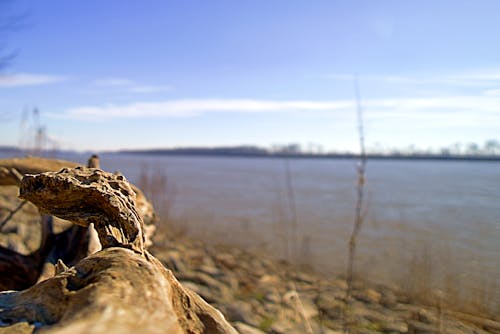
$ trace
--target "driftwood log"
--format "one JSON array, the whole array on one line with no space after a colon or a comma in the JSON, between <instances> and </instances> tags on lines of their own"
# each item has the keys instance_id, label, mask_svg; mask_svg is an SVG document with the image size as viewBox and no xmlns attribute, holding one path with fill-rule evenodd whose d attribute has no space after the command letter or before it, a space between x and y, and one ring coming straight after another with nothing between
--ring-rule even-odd
<instances>
[{"instance_id":1,"label":"driftwood log","mask_svg":"<svg viewBox=\"0 0 500 334\"><path fill-rule=\"evenodd\" d=\"M36 205L42 213L68 220L84 228L93 223L103 250L82 259L69 269L60 260L55 267L55 275L22 291L7 291L0 293L0 318L1 324L0 333L123 333L236 333L219 311L209 305L193 292L182 287L170 271L145 249L143 221L136 207L136 194L123 176L107 173L95 168L76 167L24 177L20 185L20 196Z\"/></svg>"},{"instance_id":2,"label":"driftwood log","mask_svg":"<svg viewBox=\"0 0 500 334\"><path fill-rule=\"evenodd\" d=\"M0 273L10 273L4 279L0 279L0 290L21 290L54 275L56 263L59 259L72 266L85 257L102 249L101 244L93 224L86 226L73 225L61 232L56 234L52 217L48 215L41 215L41 242L39 248L28 254L22 254L13 249L0 245ZM51 171L58 171L64 168L76 168L78 164L70 161L32 157L25 158L0 159L0 186L19 186L24 175L35 174ZM139 188L131 184L129 184L136 196L136 208L144 223L145 246L150 246L157 219L152 205L147 199ZM88 161L88 167L99 168L99 159L97 155L92 155ZM17 209L22 208L25 202L21 202ZM8 217L0 223L8 221ZM117 178L124 178L119 174ZM0 224L0 229L4 226ZM13 214L17 211L13 210Z\"/></svg>"},{"instance_id":3,"label":"driftwood log","mask_svg":"<svg viewBox=\"0 0 500 334\"><path fill-rule=\"evenodd\" d=\"M143 221L135 205L135 193L123 176L107 173L95 168L78 167L72 169L66 168L60 171L24 176L20 186L20 197L33 203L45 214L69 220L82 227L94 224L103 249L83 259L68 269L60 260L56 268L56 275L22 291L8 291L0 293L0 319L4 327L0 330L7 333L40 331L46 333L236 333L219 311L209 305L193 292L182 287L169 270L144 248Z\"/></svg>"},{"instance_id":4,"label":"driftwood log","mask_svg":"<svg viewBox=\"0 0 500 334\"><path fill-rule=\"evenodd\" d=\"M0 159L0 186L17 185L19 184L19 174L21 177L27 174L37 174L52 171L58 171L64 168L74 168L80 165L79 164L71 161L33 157L29 157L23 158ZM130 185L136 194L136 202L139 212L142 216L146 226L152 225L156 219L156 217L151 203L146 198L144 194L139 188L132 184ZM92 155L88 161L87 167L96 168L100 167L99 157L96 155Z\"/></svg>"}]
</instances>

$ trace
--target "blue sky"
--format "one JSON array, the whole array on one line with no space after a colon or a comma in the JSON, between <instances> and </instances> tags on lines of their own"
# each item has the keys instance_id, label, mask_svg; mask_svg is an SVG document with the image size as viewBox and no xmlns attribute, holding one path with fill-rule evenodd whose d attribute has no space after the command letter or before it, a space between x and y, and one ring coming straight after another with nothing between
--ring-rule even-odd
<instances>
[{"instance_id":1,"label":"blue sky","mask_svg":"<svg viewBox=\"0 0 500 334\"><path fill-rule=\"evenodd\" d=\"M29 144L19 138L30 129L29 119L23 123L23 111L38 107L49 137L63 148L96 150L134 148L255 144L265 146L289 143L317 143L329 150L358 150L353 77L358 76L362 99L368 147L406 147L412 144L422 148L447 146L454 143L483 142L487 139L500 137L500 84L499 1L293 1L289 0L233 1L111 1L28 1L12 0L2 5L0 19L22 13L21 27L0 32L0 41L4 51L14 51L16 56L0 75L0 145Z\"/></svg>"}]
</instances>

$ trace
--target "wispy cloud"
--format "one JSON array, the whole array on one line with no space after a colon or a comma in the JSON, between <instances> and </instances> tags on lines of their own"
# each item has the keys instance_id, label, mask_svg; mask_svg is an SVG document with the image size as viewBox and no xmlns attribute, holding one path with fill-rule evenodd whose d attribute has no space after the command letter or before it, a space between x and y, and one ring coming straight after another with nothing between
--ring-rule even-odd
<instances>
[{"instance_id":1,"label":"wispy cloud","mask_svg":"<svg viewBox=\"0 0 500 334\"><path fill-rule=\"evenodd\" d=\"M146 85L137 83L132 80L124 78L112 78L102 78L98 79L93 82L93 86L100 88L100 89L104 88L109 89L115 92L135 93L140 94L167 92L172 90L172 87L167 85Z\"/></svg>"},{"instance_id":2,"label":"wispy cloud","mask_svg":"<svg viewBox=\"0 0 500 334\"><path fill-rule=\"evenodd\" d=\"M341 73L335 73L327 76L332 79L352 81L356 76L363 81L369 81L382 82L390 84L426 85L444 85L469 87L478 86L488 86L495 83L500 83L500 68L492 68L494 69L474 70L452 73L420 74L410 74L406 75L402 74L383 74L379 75L369 74L361 74L357 75Z\"/></svg>"},{"instance_id":3,"label":"wispy cloud","mask_svg":"<svg viewBox=\"0 0 500 334\"><path fill-rule=\"evenodd\" d=\"M496 88L494 89L489 89L484 91L483 94L487 96L500 96L500 88Z\"/></svg>"},{"instance_id":4,"label":"wispy cloud","mask_svg":"<svg viewBox=\"0 0 500 334\"><path fill-rule=\"evenodd\" d=\"M66 114L71 117L81 118L90 120L96 118L122 118L145 117L186 117L199 115L211 112L226 112L255 113L289 111L297 111L332 110L353 107L353 101L333 101L329 102L313 101L284 101L241 99L186 99L184 100L174 100L159 102L141 102L123 105L92 106L73 108L66 111Z\"/></svg>"},{"instance_id":5,"label":"wispy cloud","mask_svg":"<svg viewBox=\"0 0 500 334\"><path fill-rule=\"evenodd\" d=\"M103 78L95 80L93 84L96 86L103 87L118 87L129 86L135 84L131 80L123 78Z\"/></svg>"},{"instance_id":6,"label":"wispy cloud","mask_svg":"<svg viewBox=\"0 0 500 334\"><path fill-rule=\"evenodd\" d=\"M239 99L187 99L156 102L140 102L120 105L88 106L73 108L66 110L65 115L71 118L93 121L120 118L135 118L144 117L148 118L165 117L192 117L212 112L227 113L274 113L278 112L295 113L312 113L317 112L323 116L327 115L338 117L347 113L351 114L355 106L354 101L350 100L317 101L311 100L289 100L285 101L273 100ZM500 96L469 96L461 97L449 96L451 97L427 98L408 98L374 99L363 101L363 106L367 111L365 116L368 120L399 119L428 121L449 119L450 123L457 117L463 120L470 119L486 119L500 123Z\"/></svg>"},{"instance_id":7,"label":"wispy cloud","mask_svg":"<svg viewBox=\"0 0 500 334\"><path fill-rule=\"evenodd\" d=\"M128 92L135 93L152 93L167 92L172 90L172 87L167 85L133 85L127 89Z\"/></svg>"},{"instance_id":8,"label":"wispy cloud","mask_svg":"<svg viewBox=\"0 0 500 334\"><path fill-rule=\"evenodd\" d=\"M0 87L18 87L39 85L43 85L52 84L64 81L68 79L67 77L54 75L41 74L19 73L9 74L0 75Z\"/></svg>"}]
</instances>

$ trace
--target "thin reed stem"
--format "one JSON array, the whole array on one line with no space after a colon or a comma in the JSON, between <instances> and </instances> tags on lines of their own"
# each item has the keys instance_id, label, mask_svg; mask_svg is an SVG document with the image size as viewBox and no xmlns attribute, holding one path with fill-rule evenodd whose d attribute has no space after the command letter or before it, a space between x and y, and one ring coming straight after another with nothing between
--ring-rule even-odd
<instances>
[{"instance_id":1,"label":"thin reed stem","mask_svg":"<svg viewBox=\"0 0 500 334\"><path fill-rule=\"evenodd\" d=\"M349 241L348 259L346 281L347 281L346 300L346 308L344 318L344 333L350 333L351 327L351 313L352 295L354 276L354 268L357 242L357 238L363 223L363 209L364 191L366 167L367 160L365 148L365 140L363 118L360 93L357 78L355 78L354 86L357 109L358 132L360 149L360 161L357 167L357 193L355 211L355 217L353 229Z\"/></svg>"},{"instance_id":2,"label":"thin reed stem","mask_svg":"<svg viewBox=\"0 0 500 334\"><path fill-rule=\"evenodd\" d=\"M287 199L290 215L290 237L288 241L287 254L288 260L292 262L292 261L296 260L297 256L296 251L298 243L298 221L296 205L295 199L295 195L289 161L287 158L285 162L286 189Z\"/></svg>"}]
</instances>

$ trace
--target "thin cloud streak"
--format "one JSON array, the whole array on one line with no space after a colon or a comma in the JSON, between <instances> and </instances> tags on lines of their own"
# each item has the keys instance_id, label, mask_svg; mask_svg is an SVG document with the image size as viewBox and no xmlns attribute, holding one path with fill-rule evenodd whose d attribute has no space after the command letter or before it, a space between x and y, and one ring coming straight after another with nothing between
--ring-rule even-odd
<instances>
[{"instance_id":1,"label":"thin cloud streak","mask_svg":"<svg viewBox=\"0 0 500 334\"><path fill-rule=\"evenodd\" d=\"M119 87L131 85L133 84L133 81L123 78L100 78L102 79L98 79L93 82L93 85L101 87Z\"/></svg>"},{"instance_id":2,"label":"thin cloud streak","mask_svg":"<svg viewBox=\"0 0 500 334\"><path fill-rule=\"evenodd\" d=\"M446 74L418 75L392 75L388 74L376 75L371 74L363 75L361 74L356 76L351 74L336 73L326 76L329 78L344 81L353 81L357 77L363 81L367 81L384 82L390 84L426 85L444 85L470 87L475 87L488 86L495 83L500 83L500 69L494 68L495 69L468 71L469 72Z\"/></svg>"},{"instance_id":3,"label":"thin cloud streak","mask_svg":"<svg viewBox=\"0 0 500 334\"><path fill-rule=\"evenodd\" d=\"M112 77L108 78L104 78L98 79L93 82L93 86L97 87L101 89L103 88L110 89L116 92L131 93L143 94L154 93L167 92L172 90L172 86L164 85L147 85L139 84L132 80L125 78L117 78Z\"/></svg>"},{"instance_id":4,"label":"thin cloud streak","mask_svg":"<svg viewBox=\"0 0 500 334\"><path fill-rule=\"evenodd\" d=\"M209 113L308 113L334 116L340 116L339 112L352 112L355 106L354 101L350 100L317 101L309 100L290 100L286 101L245 99L186 99L157 102L142 102L120 105L111 104L104 106L87 106L68 109L64 114L69 118L91 121L111 119L138 118L181 117L194 117ZM411 98L371 99L362 102L366 117L374 119L406 118L411 119L438 119L458 117L463 118L469 115L475 119L485 117L498 121L500 126L500 96L469 96L457 97L451 96L436 98Z\"/></svg>"},{"instance_id":5,"label":"thin cloud streak","mask_svg":"<svg viewBox=\"0 0 500 334\"><path fill-rule=\"evenodd\" d=\"M102 118L123 118L146 117L190 117L212 112L258 113L271 112L328 110L343 109L353 107L353 101L333 101L329 102L307 101L283 101L240 99L186 99L184 100L175 100L160 102L142 102L125 105L109 105L102 107L91 106L70 109L66 111L66 115L76 118L93 120L95 117Z\"/></svg>"},{"instance_id":6,"label":"thin cloud streak","mask_svg":"<svg viewBox=\"0 0 500 334\"><path fill-rule=\"evenodd\" d=\"M0 87L20 87L27 86L44 85L57 83L68 80L68 78L63 76L51 75L41 74L19 73L9 74L0 75Z\"/></svg>"},{"instance_id":7,"label":"thin cloud streak","mask_svg":"<svg viewBox=\"0 0 500 334\"><path fill-rule=\"evenodd\" d=\"M500 88L496 88L498 89L493 89L485 90L483 93L483 95L490 96L500 96Z\"/></svg>"},{"instance_id":8,"label":"thin cloud streak","mask_svg":"<svg viewBox=\"0 0 500 334\"><path fill-rule=\"evenodd\" d=\"M130 87L124 91L126 91L132 93L152 93L167 92L172 90L173 89L171 86L163 85L135 85L131 87Z\"/></svg>"}]
</instances>

